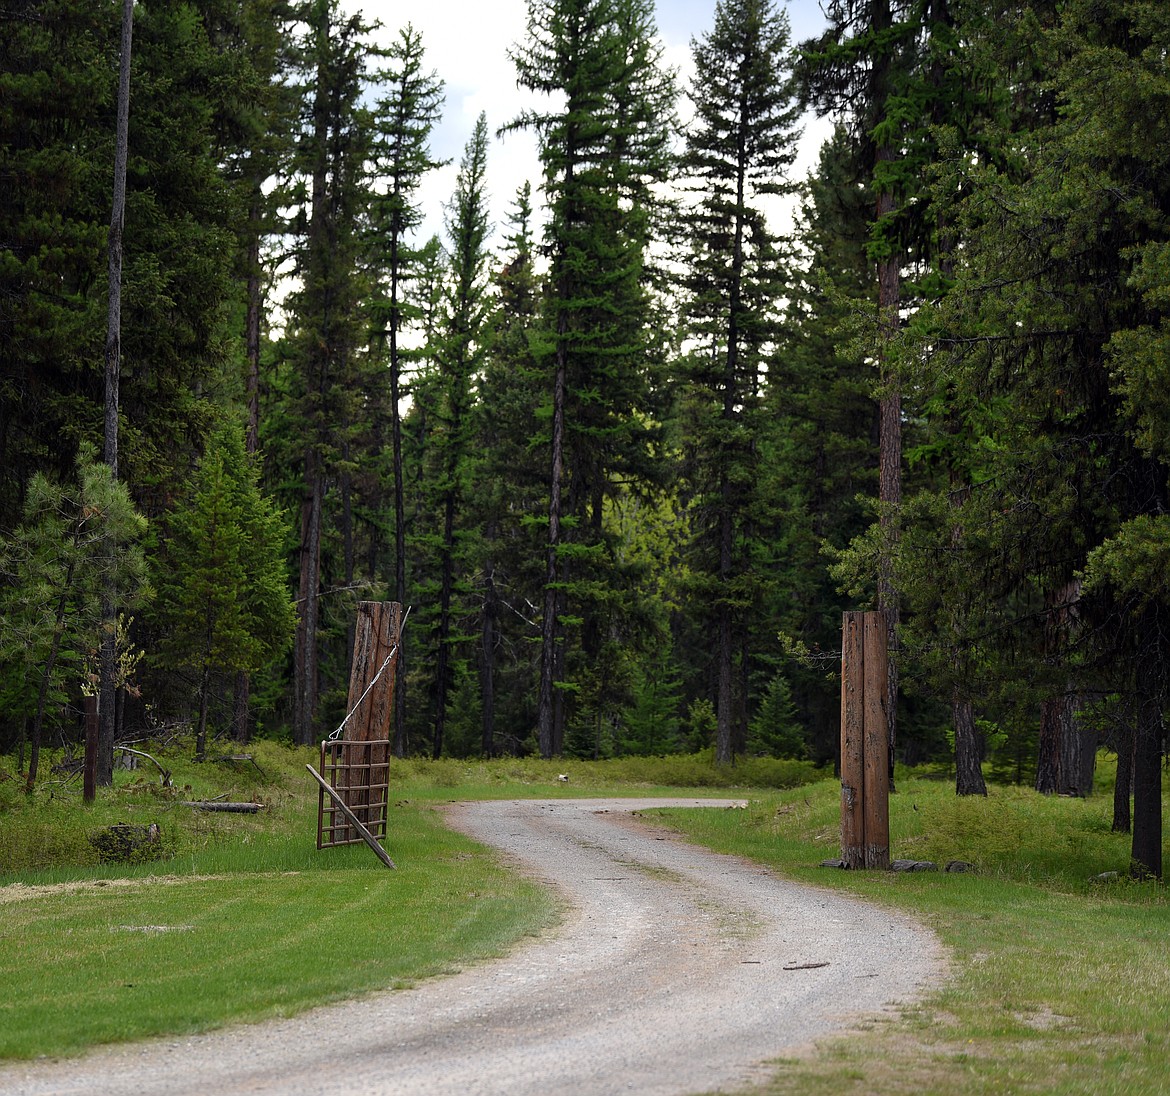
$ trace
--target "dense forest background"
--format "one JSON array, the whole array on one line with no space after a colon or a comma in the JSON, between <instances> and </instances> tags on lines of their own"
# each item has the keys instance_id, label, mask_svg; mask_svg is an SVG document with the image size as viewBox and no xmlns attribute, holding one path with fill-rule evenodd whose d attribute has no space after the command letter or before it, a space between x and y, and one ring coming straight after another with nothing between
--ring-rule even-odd
<instances>
[{"instance_id":1,"label":"dense forest background","mask_svg":"<svg viewBox=\"0 0 1170 1096\"><path fill-rule=\"evenodd\" d=\"M748 753L833 760L837 746L841 610L881 609L895 643L896 759L952 761L960 794L985 793L985 772L1055 793L1087 794L1099 746L1119 754L1116 826L1134 829L1134 860L1159 874L1170 565L1167 462L1170 457L1170 8L1157 0L827 0L824 35L794 43L783 8L769 0L721 0L693 44L694 81L684 88L664 64L650 0L529 0L528 31L510 57L532 106L514 118L481 119L468 136L440 237L420 239L419 189L439 166L429 146L444 88L409 24L377 46L370 25L330 0L10 0L0 14L0 736L33 787L42 743L80 743L85 697L102 692L105 774L113 744L182 725L197 737L277 735L308 745L343 718L356 600L397 600L411 608L399 664L397 753L608 755L710 750L721 764ZM500 134L535 133L543 173L515 195L506 224L491 225L484 175ZM810 178L792 175L800 116L811 108L835 124ZM130 73L124 216L114 202L121 59ZM766 216L778 196L794 196L800 212L791 231Z\"/></svg>"}]
</instances>

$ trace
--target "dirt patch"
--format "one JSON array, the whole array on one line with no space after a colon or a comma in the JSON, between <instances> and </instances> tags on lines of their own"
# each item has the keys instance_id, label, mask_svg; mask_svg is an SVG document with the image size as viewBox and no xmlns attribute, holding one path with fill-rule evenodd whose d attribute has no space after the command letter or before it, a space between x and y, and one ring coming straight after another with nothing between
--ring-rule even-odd
<instances>
[{"instance_id":1,"label":"dirt patch","mask_svg":"<svg viewBox=\"0 0 1170 1096\"><path fill-rule=\"evenodd\" d=\"M69 881L56 884L31 885L19 883L13 883L0 888L0 906L42 898L73 894L100 894L108 890L119 890L157 886L168 886L233 878L226 874L180 875L168 874L126 878ZM297 872L270 873L275 876L296 875Z\"/></svg>"}]
</instances>

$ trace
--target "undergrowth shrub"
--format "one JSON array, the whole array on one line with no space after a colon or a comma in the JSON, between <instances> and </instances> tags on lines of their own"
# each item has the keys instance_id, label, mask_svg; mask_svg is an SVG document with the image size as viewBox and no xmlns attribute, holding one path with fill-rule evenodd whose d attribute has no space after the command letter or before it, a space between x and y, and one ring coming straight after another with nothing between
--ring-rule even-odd
<instances>
[{"instance_id":1,"label":"undergrowth shrub","mask_svg":"<svg viewBox=\"0 0 1170 1096\"><path fill-rule=\"evenodd\" d=\"M715 766L712 749L695 754L657 757L632 756L595 761L574 759L505 758L489 761L414 758L393 762L391 782L412 781L434 788L504 785L510 783L525 785L551 785L564 794L576 794L584 790L618 787L721 788L753 787L782 789L800 786L824 777L811 761L769 758L739 758L733 766Z\"/></svg>"},{"instance_id":2,"label":"undergrowth shrub","mask_svg":"<svg viewBox=\"0 0 1170 1096\"><path fill-rule=\"evenodd\" d=\"M920 782L905 792L914 799L921 831L914 854L942 863L952 859L970 860L983 872L1018 879L1049 881L1063 879L1080 884L1097 873L1128 868L1127 862L1119 859L1119 836L1111 833L1111 799L1101 796L1083 799L1043 796L1028 788L993 786L988 796L956 796L950 787L929 788Z\"/></svg>"}]
</instances>

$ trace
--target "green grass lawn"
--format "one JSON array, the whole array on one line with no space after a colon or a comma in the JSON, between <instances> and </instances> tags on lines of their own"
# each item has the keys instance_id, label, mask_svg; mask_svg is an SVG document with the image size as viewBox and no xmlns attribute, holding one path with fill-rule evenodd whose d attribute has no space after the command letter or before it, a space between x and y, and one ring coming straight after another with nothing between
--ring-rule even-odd
<instances>
[{"instance_id":1,"label":"green grass lawn","mask_svg":"<svg viewBox=\"0 0 1170 1096\"><path fill-rule=\"evenodd\" d=\"M747 811L650 811L650 817L712 847L758 860L802 882L843 889L914 915L935 929L953 955L951 978L897 1017L871 1021L778 1067L768 1092L835 1093L1164 1092L1170 1090L1170 913L1162 885L1128 883L1128 837L1110 833L1109 773L1102 794L1086 801L1040 797L1024 789L994 786L988 799L957 799L949 782L901 773L890 811L895 856L974 862L975 874L851 873L816 867L838 851L839 790L835 781L796 763L762 763L716 774L701 758L612 762L408 762L395 765L388 847L400 870L389 872L363 847L315 851L316 792L302 765L313 753L256 745L264 776L249 766L192 765L180 753L166 760L181 787L165 792L151 773L120 774L118 786L86 809L72 789L48 786L27 802L12 779L0 781L0 1057L74 1053L94 1044L286 1014L327 1001L404 983L504 952L526 934L543 932L558 916L553 898L502 868L493 856L441 825L442 803L466 798L627 794L732 794L750 799ZM127 865L99 865L87 834L97 827L123 820L160 823L166 860ZM258 816L199 815L174 800L217 794L269 804ZM1093 883L1091 877L1111 869L1122 873L1117 883Z\"/></svg>"},{"instance_id":2,"label":"green grass lawn","mask_svg":"<svg viewBox=\"0 0 1170 1096\"><path fill-rule=\"evenodd\" d=\"M234 1021L287 1015L321 1003L403 984L507 951L522 936L541 932L557 920L556 902L546 891L500 867L494 856L446 828L430 799L392 805L388 844L400 870L386 870L364 846L315 850L316 791L302 765L311 753L261 748L257 751L266 774L208 766L187 768L175 757L176 780L193 782L171 794L127 774L90 809L66 794L25 803L21 794L0 799L0 828L4 833L0 890L0 1058L68 1054L101 1043L161 1034L195 1032ZM167 859L128 865L98 864L87 834L103 826L124 821L160 823ZM221 792L270 804L263 815L200 814L173 800Z\"/></svg>"}]
</instances>

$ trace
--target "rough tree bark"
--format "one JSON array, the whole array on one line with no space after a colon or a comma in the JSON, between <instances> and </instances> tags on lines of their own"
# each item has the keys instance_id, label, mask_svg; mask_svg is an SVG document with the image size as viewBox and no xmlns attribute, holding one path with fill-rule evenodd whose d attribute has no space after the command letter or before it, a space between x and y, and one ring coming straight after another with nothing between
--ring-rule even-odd
<instances>
[{"instance_id":1,"label":"rough tree bark","mask_svg":"<svg viewBox=\"0 0 1170 1096\"><path fill-rule=\"evenodd\" d=\"M247 272L246 289L247 300L245 324L247 368L246 383L246 419L245 448L250 458L258 452L259 396L262 294L260 255L262 194L259 181L253 180L248 222ZM242 669L236 675L233 691L232 729L234 740L245 744L250 738L250 674Z\"/></svg>"},{"instance_id":2,"label":"rough tree bark","mask_svg":"<svg viewBox=\"0 0 1170 1096\"><path fill-rule=\"evenodd\" d=\"M1117 769L1113 805L1112 832L1131 833L1131 807L1134 737L1132 728L1128 726L1119 726L1116 733Z\"/></svg>"},{"instance_id":3,"label":"rough tree bark","mask_svg":"<svg viewBox=\"0 0 1170 1096\"><path fill-rule=\"evenodd\" d=\"M123 0L112 208L108 241L109 290L105 358L104 431L103 459L110 469L111 478L117 478L120 359L121 289L123 257L123 238L128 148L130 77L134 1ZM113 749L117 728L116 682L117 666L116 631L117 610L112 589L112 578L107 578L102 593L99 659L99 713L97 740L96 784L109 787L113 780Z\"/></svg>"},{"instance_id":4,"label":"rough tree bark","mask_svg":"<svg viewBox=\"0 0 1170 1096\"><path fill-rule=\"evenodd\" d=\"M987 795L987 789L981 768L982 751L979 732L977 728L972 702L962 696L960 689L956 686L953 693L952 708L955 738L956 784L956 795Z\"/></svg>"},{"instance_id":5,"label":"rough tree bark","mask_svg":"<svg viewBox=\"0 0 1170 1096\"><path fill-rule=\"evenodd\" d=\"M558 336L555 365L550 473L549 517L542 630L541 666L538 707L538 739L541 756L548 759L554 755L554 696L557 664L558 552L560 544L561 500L564 469L564 412L567 368L565 338L567 318L563 307L558 316Z\"/></svg>"},{"instance_id":6,"label":"rough tree bark","mask_svg":"<svg viewBox=\"0 0 1170 1096\"><path fill-rule=\"evenodd\" d=\"M485 565L480 672L482 707L482 737L481 752L485 759L494 756L495 684L495 659L496 627L499 610L498 592L495 585L495 564L490 558ZM493 543L498 533L494 522L489 521L486 531L486 538L489 543Z\"/></svg>"},{"instance_id":7,"label":"rough tree bark","mask_svg":"<svg viewBox=\"0 0 1170 1096\"><path fill-rule=\"evenodd\" d=\"M1133 760L1133 815L1131 857L1131 871L1136 878L1162 878L1162 803L1163 709L1165 676L1164 651L1158 609L1151 607L1146 609L1140 637L1141 646L1137 660L1136 689L1137 708Z\"/></svg>"}]
</instances>

